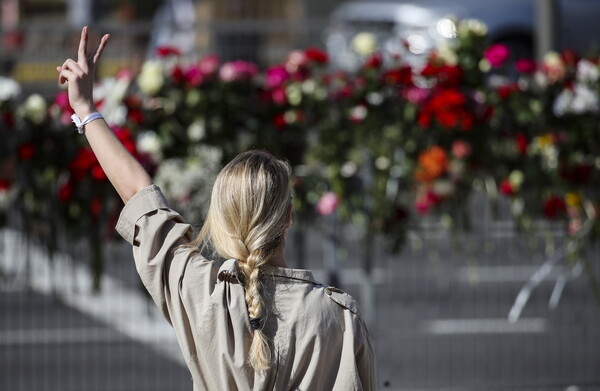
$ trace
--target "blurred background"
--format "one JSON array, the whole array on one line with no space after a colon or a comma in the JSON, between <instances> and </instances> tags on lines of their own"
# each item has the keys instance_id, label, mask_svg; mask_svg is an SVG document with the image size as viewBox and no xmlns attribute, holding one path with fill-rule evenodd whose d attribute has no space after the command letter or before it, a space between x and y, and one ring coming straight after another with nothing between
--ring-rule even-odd
<instances>
[{"instance_id":1,"label":"blurred background","mask_svg":"<svg viewBox=\"0 0 600 391\"><path fill-rule=\"evenodd\" d=\"M172 332L141 286L128 247L113 231L121 204L83 138L75 137L64 89L57 85L55 67L76 53L81 25L90 25L95 43L104 32L112 35L100 66L95 101L120 140L144 165L178 211L198 228L213 179L221 166L239 152L255 147L268 149L290 161L294 171L295 223L289 235L286 256L291 267L312 269L319 280L340 287L357 298L370 329L377 358L378 390L600 390L600 276L597 215L600 197L600 60L599 0L412 1L272 0L0 0L2 39L0 50L0 257L0 390L191 390L192 383Z\"/></svg>"}]
</instances>

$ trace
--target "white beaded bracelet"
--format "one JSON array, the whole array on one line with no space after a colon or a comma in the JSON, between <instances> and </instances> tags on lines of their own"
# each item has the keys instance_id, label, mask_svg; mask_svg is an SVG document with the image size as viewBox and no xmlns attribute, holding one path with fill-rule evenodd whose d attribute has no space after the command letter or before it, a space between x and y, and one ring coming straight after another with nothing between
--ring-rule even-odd
<instances>
[{"instance_id":1,"label":"white beaded bracelet","mask_svg":"<svg viewBox=\"0 0 600 391\"><path fill-rule=\"evenodd\" d=\"M89 114L82 120L75 114L72 115L71 118L73 122L77 128L79 134L83 134L85 132L84 131L83 127L87 124L97 119L103 119L103 117L101 113L97 112L94 112Z\"/></svg>"}]
</instances>

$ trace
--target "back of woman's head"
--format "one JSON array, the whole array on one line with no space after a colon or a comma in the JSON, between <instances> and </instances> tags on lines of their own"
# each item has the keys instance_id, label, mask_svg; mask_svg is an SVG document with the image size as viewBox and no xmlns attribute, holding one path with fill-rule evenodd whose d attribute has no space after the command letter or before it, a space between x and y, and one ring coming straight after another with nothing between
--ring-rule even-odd
<instances>
[{"instance_id":1,"label":"back of woman's head","mask_svg":"<svg viewBox=\"0 0 600 391\"><path fill-rule=\"evenodd\" d=\"M270 362L270 348L262 329L265 312L261 289L261 270L279 255L291 217L291 198L289 181L290 169L288 164L263 151L249 151L239 155L226 165L218 175L213 188L210 205L204 225L193 245L205 248L209 246L222 257L228 259L237 259L240 269L244 275L245 298L254 332L248 362L257 370L268 369Z\"/></svg>"}]
</instances>

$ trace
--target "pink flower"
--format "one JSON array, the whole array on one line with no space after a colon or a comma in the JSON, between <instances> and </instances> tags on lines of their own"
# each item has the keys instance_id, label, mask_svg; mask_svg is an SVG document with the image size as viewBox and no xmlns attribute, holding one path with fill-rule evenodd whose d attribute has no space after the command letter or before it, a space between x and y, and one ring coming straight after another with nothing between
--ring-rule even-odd
<instances>
[{"instance_id":1,"label":"pink flower","mask_svg":"<svg viewBox=\"0 0 600 391\"><path fill-rule=\"evenodd\" d=\"M471 153L472 149L471 150L471 146L469 143L462 140L457 140L453 143L452 148L452 153L456 158L461 159L467 158Z\"/></svg>"},{"instance_id":2,"label":"pink flower","mask_svg":"<svg viewBox=\"0 0 600 391\"><path fill-rule=\"evenodd\" d=\"M508 59L510 55L510 52L507 46L502 44L493 44L486 49L484 53L484 58L489 61L490 65L494 68L501 67Z\"/></svg>"},{"instance_id":3,"label":"pink flower","mask_svg":"<svg viewBox=\"0 0 600 391\"><path fill-rule=\"evenodd\" d=\"M218 69L220 64L220 58L216 55L208 55L201 59L198 64L198 67L201 73L208 76L216 73Z\"/></svg>"},{"instance_id":4,"label":"pink flower","mask_svg":"<svg viewBox=\"0 0 600 391\"><path fill-rule=\"evenodd\" d=\"M287 103L287 98L284 90L283 89L278 87L279 88L274 89L271 94L272 101L278 105L283 105Z\"/></svg>"},{"instance_id":5,"label":"pink flower","mask_svg":"<svg viewBox=\"0 0 600 391\"><path fill-rule=\"evenodd\" d=\"M316 210L319 215L326 216L333 214L337 208L340 202L340 198L336 193L332 192L325 192L321 197L317 203Z\"/></svg>"},{"instance_id":6,"label":"pink flower","mask_svg":"<svg viewBox=\"0 0 600 391\"><path fill-rule=\"evenodd\" d=\"M199 66L192 66L186 70L184 75L187 82L187 83L193 87L196 87L203 83L205 77Z\"/></svg>"},{"instance_id":7,"label":"pink flower","mask_svg":"<svg viewBox=\"0 0 600 391\"><path fill-rule=\"evenodd\" d=\"M520 59L515 63L516 68L519 73L527 74L531 74L535 72L537 68L537 66L534 60L530 59Z\"/></svg>"},{"instance_id":8,"label":"pink flower","mask_svg":"<svg viewBox=\"0 0 600 391\"><path fill-rule=\"evenodd\" d=\"M222 81L226 82L230 82L246 80L252 79L258 72L256 65L250 62L240 60L226 63L221 67L219 75Z\"/></svg>"},{"instance_id":9,"label":"pink flower","mask_svg":"<svg viewBox=\"0 0 600 391\"><path fill-rule=\"evenodd\" d=\"M289 73L287 71L284 66L274 66L266 69L266 84L267 88L272 89L280 87L289 77Z\"/></svg>"},{"instance_id":10,"label":"pink flower","mask_svg":"<svg viewBox=\"0 0 600 391\"><path fill-rule=\"evenodd\" d=\"M412 87L404 89L403 94L405 99L412 103L419 105L425 101L428 97L430 92L428 88Z\"/></svg>"},{"instance_id":11,"label":"pink flower","mask_svg":"<svg viewBox=\"0 0 600 391\"><path fill-rule=\"evenodd\" d=\"M288 56L285 66L286 70L291 73L297 73L301 68L305 67L309 60L305 52L298 50L296 50L291 52Z\"/></svg>"}]
</instances>

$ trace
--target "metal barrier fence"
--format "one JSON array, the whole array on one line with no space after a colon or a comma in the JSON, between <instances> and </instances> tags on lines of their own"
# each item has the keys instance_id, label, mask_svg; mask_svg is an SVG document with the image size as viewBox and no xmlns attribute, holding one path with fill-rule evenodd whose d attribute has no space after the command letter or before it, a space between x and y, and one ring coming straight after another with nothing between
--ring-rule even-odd
<instances>
[{"instance_id":1,"label":"metal barrier fence","mask_svg":"<svg viewBox=\"0 0 600 391\"><path fill-rule=\"evenodd\" d=\"M432 222L410 232L406 245L399 254L390 254L379 237L373 245L373 267L369 276L363 271L364 233L356 226L335 223L336 241L331 241L332 222L323 218L299 237L294 231L289 234L288 259L291 266L302 265L313 270L317 279L327 282L335 270L339 285L358 299L369 322L378 361L379 388L388 390L600 390L600 307L593 297L586 272L599 275L598 259L599 243L587 246L578 261L561 259L546 270L515 322L507 321L520 291L549 258L560 253L565 238L559 224L538 224L538 230L527 235L517 232L511 221L495 221L482 209L473 209L474 230L470 232L449 232ZM69 257L56 256L51 261L14 231L5 230L3 234L0 288L0 388L8 390L173 390L190 388L190 379L182 362L172 332L143 292L134 268L129 247L120 241L105 247L106 268L101 295L92 295L84 248L75 249ZM304 261L297 260L298 245L303 245Z\"/></svg>"}]
</instances>

